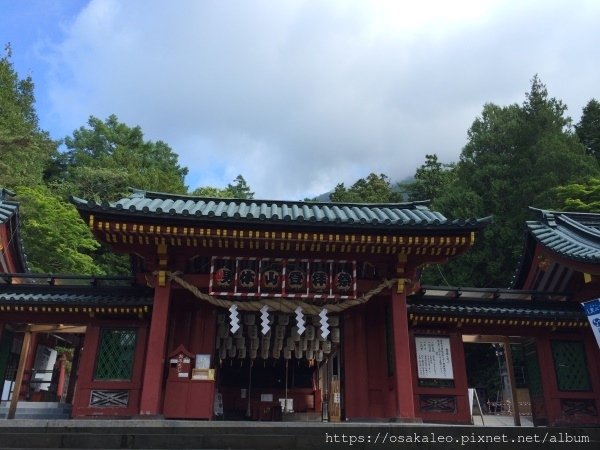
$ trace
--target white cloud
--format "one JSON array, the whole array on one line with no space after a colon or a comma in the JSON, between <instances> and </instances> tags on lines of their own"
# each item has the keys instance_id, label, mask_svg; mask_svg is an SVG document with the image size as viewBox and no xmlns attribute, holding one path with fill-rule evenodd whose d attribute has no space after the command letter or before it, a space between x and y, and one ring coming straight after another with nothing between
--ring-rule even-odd
<instances>
[{"instance_id":1,"label":"white cloud","mask_svg":"<svg viewBox=\"0 0 600 450\"><path fill-rule=\"evenodd\" d=\"M598 29L595 22L600 6L593 2L582 2L576 10L570 2L394 1L189 1L185 2L93 0L69 26L65 39L57 43L50 56L54 69L50 85L54 111L67 133L84 124L90 114L104 118L113 113L129 125L140 125L149 139L168 141L190 171L188 182L192 189L200 185L225 185L241 172L259 197L297 199L326 192L341 181L349 183L372 172L382 172L397 180L411 175L427 153L436 152L446 161L456 160L466 138L467 129L486 101L502 104L522 101L532 75L538 73L553 95L564 99L575 116L590 97L598 97L596 78Z\"/></svg>"}]
</instances>

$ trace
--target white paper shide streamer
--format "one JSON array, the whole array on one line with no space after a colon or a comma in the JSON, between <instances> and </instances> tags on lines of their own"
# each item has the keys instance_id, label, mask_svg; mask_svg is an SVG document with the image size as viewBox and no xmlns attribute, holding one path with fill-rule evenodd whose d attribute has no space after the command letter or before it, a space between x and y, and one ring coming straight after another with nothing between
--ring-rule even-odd
<instances>
[{"instance_id":1,"label":"white paper shide streamer","mask_svg":"<svg viewBox=\"0 0 600 450\"><path fill-rule=\"evenodd\" d=\"M269 314L267 304L260 309L261 317L261 325L262 327L261 331L263 335L266 335L270 330Z\"/></svg>"},{"instance_id":2,"label":"white paper shide streamer","mask_svg":"<svg viewBox=\"0 0 600 450\"><path fill-rule=\"evenodd\" d=\"M326 339L330 332L329 331L328 319L327 314L327 309L323 308L320 313L319 315L320 319L321 331L321 336Z\"/></svg>"},{"instance_id":3,"label":"white paper shide streamer","mask_svg":"<svg viewBox=\"0 0 600 450\"><path fill-rule=\"evenodd\" d=\"M239 320L239 314L237 311L237 306L238 305L234 304L229 308L230 316L230 327L231 333L235 333L240 327Z\"/></svg>"},{"instance_id":4,"label":"white paper shide streamer","mask_svg":"<svg viewBox=\"0 0 600 450\"><path fill-rule=\"evenodd\" d=\"M301 307L298 306L295 310L296 318L296 322L297 326L298 334L301 335L304 333L305 329L305 321L303 312Z\"/></svg>"}]
</instances>

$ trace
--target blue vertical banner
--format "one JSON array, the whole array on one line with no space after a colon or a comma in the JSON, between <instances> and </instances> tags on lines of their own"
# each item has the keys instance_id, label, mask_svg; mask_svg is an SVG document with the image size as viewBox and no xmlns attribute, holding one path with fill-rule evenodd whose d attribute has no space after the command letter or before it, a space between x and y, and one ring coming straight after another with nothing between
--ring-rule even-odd
<instances>
[{"instance_id":1,"label":"blue vertical banner","mask_svg":"<svg viewBox=\"0 0 600 450\"><path fill-rule=\"evenodd\" d=\"M596 339L597 343L600 348L600 299L596 299L586 302L582 303L582 305L588 318L590 324Z\"/></svg>"}]
</instances>

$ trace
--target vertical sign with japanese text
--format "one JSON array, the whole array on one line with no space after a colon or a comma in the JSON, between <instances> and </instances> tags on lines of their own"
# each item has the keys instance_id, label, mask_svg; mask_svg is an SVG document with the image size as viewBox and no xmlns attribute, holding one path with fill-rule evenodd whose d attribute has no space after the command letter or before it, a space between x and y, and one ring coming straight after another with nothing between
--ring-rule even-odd
<instances>
[{"instance_id":1,"label":"vertical sign with japanese text","mask_svg":"<svg viewBox=\"0 0 600 450\"><path fill-rule=\"evenodd\" d=\"M417 356L418 377L424 379L454 379L453 375L452 360L450 346L450 338L446 337L415 337L416 352Z\"/></svg>"}]
</instances>

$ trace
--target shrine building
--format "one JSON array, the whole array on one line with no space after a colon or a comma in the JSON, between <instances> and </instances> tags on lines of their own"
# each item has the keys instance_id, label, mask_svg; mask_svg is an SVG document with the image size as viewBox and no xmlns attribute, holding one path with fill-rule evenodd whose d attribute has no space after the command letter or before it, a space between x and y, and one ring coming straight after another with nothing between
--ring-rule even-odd
<instances>
[{"instance_id":1,"label":"shrine building","mask_svg":"<svg viewBox=\"0 0 600 450\"><path fill-rule=\"evenodd\" d=\"M4 381L3 399L42 400L53 393L72 405L72 417L281 420L291 416L353 421L371 420L470 424L472 412L464 345L469 342L501 342L510 355L511 344L522 346L526 354L527 394L536 425L578 424L599 425L600 379L599 350L580 303L597 297L600 290L600 215L580 215L539 211L540 220L530 223L522 261L513 289L486 289L420 286L420 273L427 264L441 264L469 250L491 218L448 219L422 202L387 204L358 204L216 199L135 190L131 195L111 204L76 198L71 199L97 240L116 253L130 255L132 278L88 277L30 274L18 235L18 205L4 196L0 202L0 261L4 273L0 280L0 375ZM75 347L69 376L53 349L62 340ZM59 367L64 388L56 387L42 375ZM519 395L512 379L512 396L518 421Z\"/></svg>"}]
</instances>

